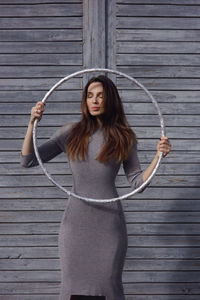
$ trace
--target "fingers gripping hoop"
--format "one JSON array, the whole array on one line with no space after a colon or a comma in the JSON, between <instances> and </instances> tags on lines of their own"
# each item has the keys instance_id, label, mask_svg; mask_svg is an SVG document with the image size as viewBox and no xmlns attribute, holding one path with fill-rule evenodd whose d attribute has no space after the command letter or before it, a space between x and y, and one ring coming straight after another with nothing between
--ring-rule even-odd
<instances>
[{"instance_id":1,"label":"fingers gripping hoop","mask_svg":"<svg viewBox=\"0 0 200 300\"><path fill-rule=\"evenodd\" d=\"M59 188L66 193L80 199L93 202L108 202L125 199L135 194L144 188L148 184L155 174L160 164L163 157L163 152L161 152L158 160L156 165L151 174L148 178L142 185L135 189L131 192L121 196L115 198L107 199L96 199L84 197L80 195L74 193L68 190L55 181L52 177L47 171L42 162L38 152L37 143L37 127L38 119L36 118L34 122L33 131L33 141L35 153L38 161L42 169L46 175L49 179L51 181ZM58 86L59 86L64 82L74 77L85 73L100 72L106 72L114 74L119 75L126 78L141 88L148 96L152 102L157 111L160 121L161 132L161 136L165 136L165 132L164 121L162 115L157 102L149 91L140 83L134 78L121 72L115 70L103 68L94 68L90 69L86 69L79 71L73 73L63 78L59 81L47 92L42 100L44 104L48 98Z\"/></svg>"}]
</instances>

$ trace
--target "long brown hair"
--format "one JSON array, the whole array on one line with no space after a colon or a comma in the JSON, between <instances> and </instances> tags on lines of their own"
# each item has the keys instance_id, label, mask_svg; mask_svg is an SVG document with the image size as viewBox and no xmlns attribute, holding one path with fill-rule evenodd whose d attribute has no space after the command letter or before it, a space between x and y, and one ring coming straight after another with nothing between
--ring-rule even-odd
<instances>
[{"instance_id":1,"label":"long brown hair","mask_svg":"<svg viewBox=\"0 0 200 300\"><path fill-rule=\"evenodd\" d=\"M101 150L96 158L99 162L103 163L113 159L118 162L127 159L133 143L137 143L137 136L130 127L126 119L121 99L115 85L111 79L104 75L100 75L97 77L92 77L87 83L83 91L82 96L81 107L82 113L81 120L73 125L67 138L66 150L69 158L72 160L77 159L83 160L83 158L87 159L87 150L89 138L98 128L98 123L96 117L91 115L89 112L86 101L88 88L92 82L101 82L103 87L104 111L101 115L97 116L101 119L103 134L105 142Z\"/></svg>"}]
</instances>

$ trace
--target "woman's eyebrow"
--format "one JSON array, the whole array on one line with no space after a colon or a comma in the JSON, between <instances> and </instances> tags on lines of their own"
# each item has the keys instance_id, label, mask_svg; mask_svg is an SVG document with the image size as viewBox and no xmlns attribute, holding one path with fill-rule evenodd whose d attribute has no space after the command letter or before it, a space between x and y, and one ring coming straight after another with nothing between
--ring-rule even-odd
<instances>
[{"instance_id":1,"label":"woman's eyebrow","mask_svg":"<svg viewBox=\"0 0 200 300\"><path fill-rule=\"evenodd\" d=\"M88 95L90 93L94 94L92 92L88 91ZM100 94L104 92L99 92L96 94Z\"/></svg>"}]
</instances>

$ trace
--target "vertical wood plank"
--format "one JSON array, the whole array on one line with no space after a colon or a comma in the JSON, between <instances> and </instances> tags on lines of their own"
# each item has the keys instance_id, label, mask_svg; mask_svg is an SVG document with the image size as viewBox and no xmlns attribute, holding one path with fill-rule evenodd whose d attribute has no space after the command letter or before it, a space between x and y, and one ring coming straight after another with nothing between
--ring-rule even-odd
<instances>
[{"instance_id":1,"label":"vertical wood plank","mask_svg":"<svg viewBox=\"0 0 200 300\"><path fill-rule=\"evenodd\" d=\"M116 9L116 0L110 0L108 1L104 0L100 1L96 0L83 0L83 63L84 69L91 68L107 68L116 69ZM83 75L83 87L87 83L88 79L96 75L100 74L98 71L93 73ZM116 80L116 75L109 73L103 73L109 77L115 82Z\"/></svg>"},{"instance_id":2,"label":"vertical wood plank","mask_svg":"<svg viewBox=\"0 0 200 300\"><path fill-rule=\"evenodd\" d=\"M107 30L106 43L106 67L110 69L116 69L116 0L111 0L106 2L107 6L106 7L107 19L106 17L107 23L107 27L106 25ZM118 77L114 74L109 74L109 78L111 78L116 85L116 77Z\"/></svg>"},{"instance_id":3,"label":"vertical wood plank","mask_svg":"<svg viewBox=\"0 0 200 300\"><path fill-rule=\"evenodd\" d=\"M106 50L105 51L106 43L106 38L105 33L106 35L105 22L105 0L83 0L83 63L84 69L93 68L104 68L106 64L106 60L105 56ZM84 87L89 78L96 75L100 74L98 73L83 74L83 85Z\"/></svg>"}]
</instances>

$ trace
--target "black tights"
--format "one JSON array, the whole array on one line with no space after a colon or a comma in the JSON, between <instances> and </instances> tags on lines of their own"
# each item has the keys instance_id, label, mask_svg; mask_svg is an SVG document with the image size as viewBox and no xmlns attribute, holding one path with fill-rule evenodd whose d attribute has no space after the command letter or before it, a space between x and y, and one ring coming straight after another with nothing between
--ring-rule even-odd
<instances>
[{"instance_id":1,"label":"black tights","mask_svg":"<svg viewBox=\"0 0 200 300\"><path fill-rule=\"evenodd\" d=\"M71 296L70 300L106 300L105 296L95 296L79 295L71 295Z\"/></svg>"}]
</instances>

